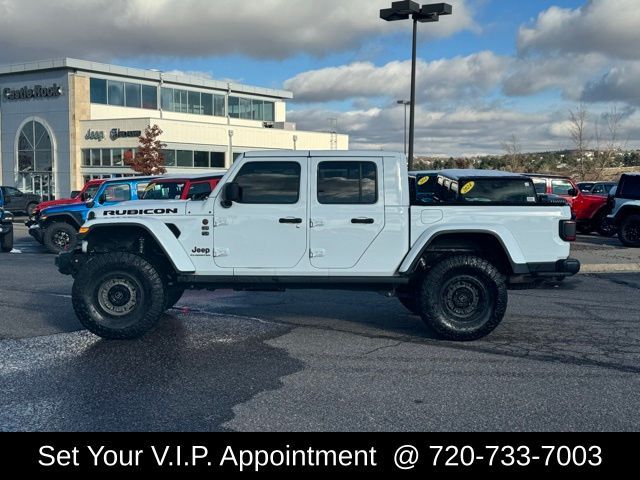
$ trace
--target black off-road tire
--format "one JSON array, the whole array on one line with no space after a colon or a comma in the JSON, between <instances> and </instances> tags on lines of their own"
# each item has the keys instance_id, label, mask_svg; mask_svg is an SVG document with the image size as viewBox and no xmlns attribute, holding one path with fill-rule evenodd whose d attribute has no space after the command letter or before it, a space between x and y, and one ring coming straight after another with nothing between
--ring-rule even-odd
<instances>
[{"instance_id":1,"label":"black off-road tire","mask_svg":"<svg viewBox=\"0 0 640 480\"><path fill-rule=\"evenodd\" d=\"M13 230L7 234L5 234L1 237L0 244L0 245L2 252L11 252L13 249L14 241L14 237Z\"/></svg>"},{"instance_id":2,"label":"black off-road tire","mask_svg":"<svg viewBox=\"0 0 640 480\"><path fill-rule=\"evenodd\" d=\"M456 341L470 341L479 339L491 333L501 322L506 311L508 296L505 278L493 264L482 258L470 255L458 255L444 259L433 267L426 275L420 289L419 304L423 321L433 330L446 339Z\"/></svg>"},{"instance_id":3,"label":"black off-road tire","mask_svg":"<svg viewBox=\"0 0 640 480\"><path fill-rule=\"evenodd\" d=\"M618 232L619 238L623 245L634 248L640 248L640 215L636 214L632 214L625 217L620 223Z\"/></svg>"},{"instance_id":4,"label":"black off-road tire","mask_svg":"<svg viewBox=\"0 0 640 480\"><path fill-rule=\"evenodd\" d=\"M173 286L166 289L165 302L165 306L164 311L168 310L174 307L182 297L186 288Z\"/></svg>"},{"instance_id":5,"label":"black off-road tire","mask_svg":"<svg viewBox=\"0 0 640 480\"><path fill-rule=\"evenodd\" d=\"M596 230L599 235L608 238L615 236L617 233L617 229L612 221L605 215L601 215L595 220Z\"/></svg>"},{"instance_id":6,"label":"black off-road tire","mask_svg":"<svg viewBox=\"0 0 640 480\"><path fill-rule=\"evenodd\" d=\"M58 254L60 253L74 250L78 242L76 229L70 224L63 222L54 222L46 227L43 237L44 244L50 253Z\"/></svg>"},{"instance_id":7,"label":"black off-road tire","mask_svg":"<svg viewBox=\"0 0 640 480\"><path fill-rule=\"evenodd\" d=\"M154 328L163 314L165 305L165 285L160 275L153 265L140 256L128 253L116 252L96 256L85 263L76 276L72 291L73 308L81 323L94 334L106 339L122 340L139 338Z\"/></svg>"}]
</instances>

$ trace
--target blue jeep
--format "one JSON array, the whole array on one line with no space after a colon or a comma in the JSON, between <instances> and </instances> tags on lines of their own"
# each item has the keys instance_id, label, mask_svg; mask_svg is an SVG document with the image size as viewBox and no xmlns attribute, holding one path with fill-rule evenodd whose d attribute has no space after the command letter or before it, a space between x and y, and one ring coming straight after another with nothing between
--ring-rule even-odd
<instances>
[{"instance_id":1,"label":"blue jeep","mask_svg":"<svg viewBox=\"0 0 640 480\"><path fill-rule=\"evenodd\" d=\"M158 177L134 177L130 178L121 178L109 180L102 184L96 194L95 198L88 202L68 205L54 206L43 210L38 217L35 224L29 228L29 234L40 243L45 245L50 252L57 254L64 251L73 250L77 244L77 233L86 220L89 212L92 208L113 205L121 202L140 199L143 195L146 187L150 181Z\"/></svg>"}]
</instances>

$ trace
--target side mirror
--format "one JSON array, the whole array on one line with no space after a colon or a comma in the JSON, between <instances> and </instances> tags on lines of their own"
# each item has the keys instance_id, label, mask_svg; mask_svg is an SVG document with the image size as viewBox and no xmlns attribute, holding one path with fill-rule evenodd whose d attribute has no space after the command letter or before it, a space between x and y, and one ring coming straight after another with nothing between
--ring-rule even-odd
<instances>
[{"instance_id":1,"label":"side mirror","mask_svg":"<svg viewBox=\"0 0 640 480\"><path fill-rule=\"evenodd\" d=\"M4 221L8 222L12 222L14 221L14 217L12 213L10 212L5 211L4 214Z\"/></svg>"},{"instance_id":2,"label":"side mirror","mask_svg":"<svg viewBox=\"0 0 640 480\"><path fill-rule=\"evenodd\" d=\"M574 187L567 192L568 196L574 197L578 195L578 192Z\"/></svg>"},{"instance_id":3,"label":"side mirror","mask_svg":"<svg viewBox=\"0 0 640 480\"><path fill-rule=\"evenodd\" d=\"M235 182L231 182L224 186L222 201L222 206L225 208L230 208L234 202L240 202L242 197L241 191L241 187Z\"/></svg>"},{"instance_id":4,"label":"side mirror","mask_svg":"<svg viewBox=\"0 0 640 480\"><path fill-rule=\"evenodd\" d=\"M93 200L89 200L91 201L87 201L86 204L87 208L92 209L95 205L95 201Z\"/></svg>"},{"instance_id":5,"label":"side mirror","mask_svg":"<svg viewBox=\"0 0 640 480\"><path fill-rule=\"evenodd\" d=\"M72 191L70 195L71 198L75 199L80 193L80 191Z\"/></svg>"}]
</instances>

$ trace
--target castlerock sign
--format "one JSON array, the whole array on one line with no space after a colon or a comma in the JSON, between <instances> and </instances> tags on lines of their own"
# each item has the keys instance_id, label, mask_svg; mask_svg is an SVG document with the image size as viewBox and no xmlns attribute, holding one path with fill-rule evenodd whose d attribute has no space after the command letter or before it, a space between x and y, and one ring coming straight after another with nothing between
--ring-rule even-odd
<instances>
[{"instance_id":1,"label":"castlerock sign","mask_svg":"<svg viewBox=\"0 0 640 480\"><path fill-rule=\"evenodd\" d=\"M32 87L26 86L19 89L15 89L7 88L3 89L3 98L6 100L12 101L36 99L51 98L56 98L62 96L63 92L62 87L54 83L52 86L46 86L36 85Z\"/></svg>"}]
</instances>

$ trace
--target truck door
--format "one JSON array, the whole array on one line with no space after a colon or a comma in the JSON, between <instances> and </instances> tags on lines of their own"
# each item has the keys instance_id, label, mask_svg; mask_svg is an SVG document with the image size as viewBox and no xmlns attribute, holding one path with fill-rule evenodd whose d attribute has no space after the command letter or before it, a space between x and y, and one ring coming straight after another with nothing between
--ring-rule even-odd
<instances>
[{"instance_id":1,"label":"truck door","mask_svg":"<svg viewBox=\"0 0 640 480\"><path fill-rule=\"evenodd\" d=\"M313 158L311 163L310 234L310 246L311 266L320 269L349 269L354 267L385 226L385 218L383 188L383 162L381 158L344 159L336 158Z\"/></svg>"},{"instance_id":2,"label":"truck door","mask_svg":"<svg viewBox=\"0 0 640 480\"><path fill-rule=\"evenodd\" d=\"M216 265L223 268L263 268L278 269L293 268L305 257L307 249L307 227L308 223L307 204L308 157L287 157L286 160L266 159L255 158L247 160L230 182L237 183L241 191L241 200L226 208L222 204L221 194L216 201L214 216L214 257Z\"/></svg>"}]
</instances>

